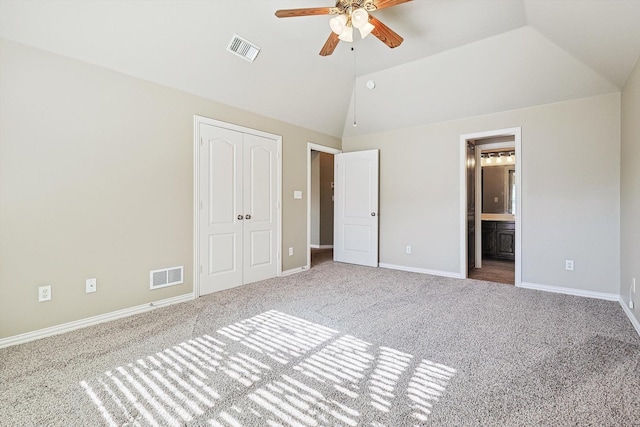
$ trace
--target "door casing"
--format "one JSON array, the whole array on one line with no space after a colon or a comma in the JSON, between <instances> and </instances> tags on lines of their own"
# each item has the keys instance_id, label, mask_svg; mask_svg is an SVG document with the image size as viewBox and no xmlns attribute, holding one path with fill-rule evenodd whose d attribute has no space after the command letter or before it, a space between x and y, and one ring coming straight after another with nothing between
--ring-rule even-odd
<instances>
[{"instance_id":1,"label":"door casing","mask_svg":"<svg viewBox=\"0 0 640 427\"><path fill-rule=\"evenodd\" d=\"M276 234L278 251L277 256L277 276L282 275L282 136L269 133L254 129L220 121L202 116L194 115L194 126L193 167L194 171L193 178L193 252L194 256L193 271L193 294L196 298L200 296L200 267L201 263L200 256L200 207L201 203L200 198L200 144L201 140L200 129L200 124L205 124L253 135L259 136L275 140L277 147L277 164L276 168L277 182L276 186L277 220L277 230Z\"/></svg>"}]
</instances>

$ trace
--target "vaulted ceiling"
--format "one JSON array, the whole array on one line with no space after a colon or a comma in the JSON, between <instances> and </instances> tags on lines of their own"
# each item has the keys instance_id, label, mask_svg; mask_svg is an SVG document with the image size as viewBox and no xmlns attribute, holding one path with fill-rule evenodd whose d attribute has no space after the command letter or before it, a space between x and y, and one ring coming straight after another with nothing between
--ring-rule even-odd
<instances>
[{"instance_id":1,"label":"vaulted ceiling","mask_svg":"<svg viewBox=\"0 0 640 427\"><path fill-rule=\"evenodd\" d=\"M329 34L327 15L278 19L273 15L276 9L334 6L334 0L0 0L0 37L84 61L297 125L339 137L387 130L619 91L640 55L640 0L417 0L375 12L375 16L404 37L404 44L392 50L372 36L352 44L341 42L332 56L324 57L317 55ZM225 51L234 32L262 48L254 63L249 63ZM358 126L353 127L354 70L357 77L355 88ZM365 88L368 80L376 82L376 89Z\"/></svg>"}]
</instances>

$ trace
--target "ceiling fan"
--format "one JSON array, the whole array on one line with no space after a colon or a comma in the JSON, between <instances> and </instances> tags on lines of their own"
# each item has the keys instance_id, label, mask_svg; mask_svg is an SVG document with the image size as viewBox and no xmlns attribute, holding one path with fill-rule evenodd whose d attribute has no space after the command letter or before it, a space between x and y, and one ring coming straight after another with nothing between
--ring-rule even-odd
<instances>
[{"instance_id":1,"label":"ceiling fan","mask_svg":"<svg viewBox=\"0 0 640 427\"><path fill-rule=\"evenodd\" d=\"M353 28L357 28L364 39L368 34L372 34L392 49L403 43L403 38L369 13L382 9L408 2L413 0L336 0L336 7L325 7L290 9L277 10L275 15L279 18L320 15L335 15L330 21L331 33L320 52L320 56L327 56L332 54L340 41L353 42Z\"/></svg>"}]
</instances>

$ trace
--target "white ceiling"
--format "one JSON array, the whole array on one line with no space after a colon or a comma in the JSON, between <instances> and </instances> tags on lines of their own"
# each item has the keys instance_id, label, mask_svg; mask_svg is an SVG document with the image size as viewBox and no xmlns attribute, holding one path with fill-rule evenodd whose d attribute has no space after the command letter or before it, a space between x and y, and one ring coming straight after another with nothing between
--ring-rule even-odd
<instances>
[{"instance_id":1,"label":"white ceiling","mask_svg":"<svg viewBox=\"0 0 640 427\"><path fill-rule=\"evenodd\" d=\"M358 86L357 91L358 128L351 127L354 62L350 44L341 43L331 57L320 57L318 53L329 34L327 15L278 19L273 14L278 9L334 5L333 0L0 0L0 37L54 52L338 137L440 121L617 91L623 86L640 53L640 0L417 0L376 12L375 16L404 37L404 44L392 50L373 37L356 41ZM253 64L226 53L226 47L235 32L263 49ZM364 80L375 79L378 86L372 92L364 88Z\"/></svg>"}]
</instances>

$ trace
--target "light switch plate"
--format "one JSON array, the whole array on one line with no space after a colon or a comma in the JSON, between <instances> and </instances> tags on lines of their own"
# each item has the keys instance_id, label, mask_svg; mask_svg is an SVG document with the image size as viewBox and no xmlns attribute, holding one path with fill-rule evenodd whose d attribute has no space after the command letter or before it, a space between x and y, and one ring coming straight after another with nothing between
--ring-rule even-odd
<instances>
[{"instance_id":1,"label":"light switch plate","mask_svg":"<svg viewBox=\"0 0 640 427\"><path fill-rule=\"evenodd\" d=\"M302 191L298 190L294 190L294 191L293 195L294 199L302 199Z\"/></svg>"}]
</instances>

